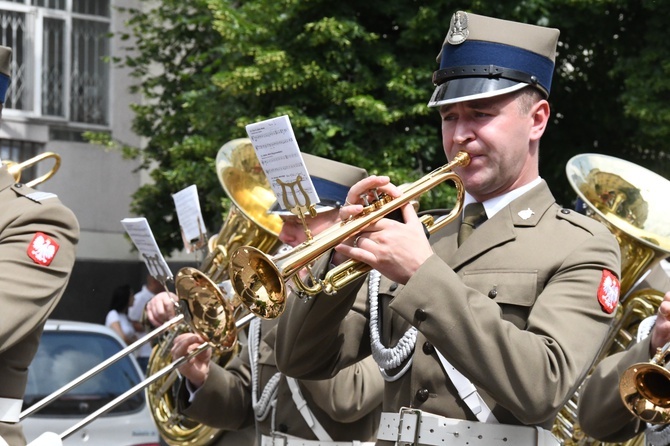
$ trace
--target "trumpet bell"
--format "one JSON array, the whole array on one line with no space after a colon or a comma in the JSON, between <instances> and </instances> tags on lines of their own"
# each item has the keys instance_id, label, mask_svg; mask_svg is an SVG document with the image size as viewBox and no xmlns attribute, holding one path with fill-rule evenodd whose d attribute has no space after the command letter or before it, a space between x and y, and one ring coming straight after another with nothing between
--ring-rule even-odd
<instances>
[{"instance_id":1,"label":"trumpet bell","mask_svg":"<svg viewBox=\"0 0 670 446\"><path fill-rule=\"evenodd\" d=\"M628 409L641 420L651 424L665 424L670 422L670 371L660 365L651 363L639 363L626 369L620 381L619 389L622 400Z\"/></svg>"},{"instance_id":2,"label":"trumpet bell","mask_svg":"<svg viewBox=\"0 0 670 446\"><path fill-rule=\"evenodd\" d=\"M217 350L221 352L229 351L235 346L237 339L236 321L233 317L235 310L231 302L223 297L220 289L211 279L195 268L187 267L179 270L175 280L175 288L181 302L185 302L189 310L185 312L188 324L207 342Z\"/></svg>"},{"instance_id":3,"label":"trumpet bell","mask_svg":"<svg viewBox=\"0 0 670 446\"><path fill-rule=\"evenodd\" d=\"M235 251L231 259L231 270L234 271L230 281L244 305L253 313L264 319L273 319L282 314L285 308L286 293L284 281L281 279L282 273L273 261L259 249L249 246L245 246Z\"/></svg>"}]
</instances>

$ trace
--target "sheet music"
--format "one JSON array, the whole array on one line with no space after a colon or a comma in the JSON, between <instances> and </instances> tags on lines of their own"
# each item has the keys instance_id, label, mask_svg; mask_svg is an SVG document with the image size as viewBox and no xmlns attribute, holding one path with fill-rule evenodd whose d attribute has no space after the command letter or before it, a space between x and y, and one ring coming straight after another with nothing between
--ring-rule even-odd
<instances>
[{"instance_id":1,"label":"sheet music","mask_svg":"<svg viewBox=\"0 0 670 446\"><path fill-rule=\"evenodd\" d=\"M138 218L126 218L120 221L143 258L148 270L151 275L159 281L164 284L169 280L173 280L173 276L166 261L160 251L154 237L146 218L142 217Z\"/></svg>"},{"instance_id":2,"label":"sheet music","mask_svg":"<svg viewBox=\"0 0 670 446\"><path fill-rule=\"evenodd\" d=\"M205 240L207 231L204 224L198 197L197 186L191 185L172 195L175 204L178 220L184 236L184 244L187 252L191 252L193 246L202 244Z\"/></svg>"},{"instance_id":3,"label":"sheet music","mask_svg":"<svg viewBox=\"0 0 670 446\"><path fill-rule=\"evenodd\" d=\"M297 178L301 177L301 185L307 194L311 204L316 204L320 201L306 167L300 151L288 116L284 115L279 117L247 125L246 130L258 157L259 161L282 208L287 209L284 202L284 190L279 182L288 183L295 182ZM286 198L290 206L305 205L303 197L299 194L287 193Z\"/></svg>"}]
</instances>

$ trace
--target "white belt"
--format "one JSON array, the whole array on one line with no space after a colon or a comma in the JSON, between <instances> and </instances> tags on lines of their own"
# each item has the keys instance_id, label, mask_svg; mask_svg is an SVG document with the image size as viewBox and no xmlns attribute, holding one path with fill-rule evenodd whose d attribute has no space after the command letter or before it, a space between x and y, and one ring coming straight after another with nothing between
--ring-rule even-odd
<instances>
[{"instance_id":1,"label":"white belt","mask_svg":"<svg viewBox=\"0 0 670 446\"><path fill-rule=\"evenodd\" d=\"M535 427L501 424L495 424L453 419L444 417L414 409L402 408L399 413L382 413L377 438L381 440L396 442L397 446L471 446L475 445L490 446L559 446L558 440L547 430Z\"/></svg>"},{"instance_id":2,"label":"white belt","mask_svg":"<svg viewBox=\"0 0 670 446\"><path fill-rule=\"evenodd\" d=\"M16 423L19 421L19 417L22 405L22 399L4 398L0 397L0 422L11 423Z\"/></svg>"},{"instance_id":3,"label":"white belt","mask_svg":"<svg viewBox=\"0 0 670 446\"><path fill-rule=\"evenodd\" d=\"M264 435L261 436L261 446L374 446L376 442L345 441L332 441L312 440L308 440L286 435L284 434L276 433L272 436Z\"/></svg>"}]
</instances>

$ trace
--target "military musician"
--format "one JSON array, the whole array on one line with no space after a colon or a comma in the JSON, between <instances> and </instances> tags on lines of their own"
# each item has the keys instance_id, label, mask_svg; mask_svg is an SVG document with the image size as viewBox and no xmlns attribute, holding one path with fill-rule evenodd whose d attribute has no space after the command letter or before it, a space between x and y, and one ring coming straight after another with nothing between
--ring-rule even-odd
<instances>
[{"instance_id":1,"label":"military musician","mask_svg":"<svg viewBox=\"0 0 670 446\"><path fill-rule=\"evenodd\" d=\"M377 439L379 445L558 445L549 431L557 414L581 383L606 337L619 299L620 252L615 238L603 224L558 205L544 180L539 175L539 145L550 118L549 96L559 30L456 11L438 58L441 67L432 75L436 87L428 105L439 110L444 151L449 161L460 151L469 154L469 165L454 168L465 188L463 225L459 218L427 238L413 206L402 207L404 222L381 218L337 247L334 265L349 257L375 268L367 277L350 283L333 296L317 295L307 301L292 300L279 322L275 349L279 371L299 379L325 378L371 354L386 376L382 418ZM362 212L373 188L397 198L402 193L383 176L371 176L352 186L340 215L344 219ZM370 303L360 305L362 295Z\"/></svg>"},{"instance_id":2,"label":"military musician","mask_svg":"<svg viewBox=\"0 0 670 446\"><path fill-rule=\"evenodd\" d=\"M210 361L211 353L206 352L195 357L178 369L185 378L180 388L178 404L181 412L192 419L207 425L232 431L237 431L255 423L258 445L266 446L276 444L295 446L361 445L374 441L379 421L383 388L383 380L375 363L371 358L354 363L330 379L305 381L289 378L277 371L274 350L277 333L277 319L263 320L255 319L249 329L248 346L224 367ZM339 209L344 203L349 188L367 175L365 170L324 158L303 154L304 161L320 200L316 208L316 217L307 217L306 222L311 234L316 235L339 221ZM287 245L296 246L306 240L306 233L299 218L276 205L271 211L279 213L283 221L279 239ZM160 293L147 304L147 316L154 326L173 316L173 304L167 293ZM182 357L203 342L197 334L182 334L175 339L172 354L173 358Z\"/></svg>"},{"instance_id":3,"label":"military musician","mask_svg":"<svg viewBox=\"0 0 670 446\"><path fill-rule=\"evenodd\" d=\"M27 444L19 420L28 374L28 368L36 353L45 322L59 301L68 282L75 259L75 250L79 236L79 225L73 213L61 203L55 194L36 190L16 181L4 164L0 169L0 304L2 310L0 317L0 445L21 446ZM10 81L12 49L0 46L0 114Z\"/></svg>"}]
</instances>

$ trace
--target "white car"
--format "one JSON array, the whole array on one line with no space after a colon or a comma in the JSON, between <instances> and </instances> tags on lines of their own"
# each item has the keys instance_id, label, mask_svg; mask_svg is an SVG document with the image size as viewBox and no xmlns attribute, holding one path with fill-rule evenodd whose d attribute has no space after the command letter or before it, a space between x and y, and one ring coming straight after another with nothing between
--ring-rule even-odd
<instances>
[{"instance_id":1,"label":"white car","mask_svg":"<svg viewBox=\"0 0 670 446\"><path fill-rule=\"evenodd\" d=\"M23 410L25 410L112 356L125 347L124 342L108 327L98 324L56 320L49 320L46 324L35 358L30 366ZM61 435L89 415L142 381L145 377L134 357L130 354L74 388L37 412L21 420L28 443L46 432L52 432ZM139 391L127 400L64 439L63 444L67 446L83 445L90 446L159 446L159 435L143 391Z\"/></svg>"}]
</instances>

